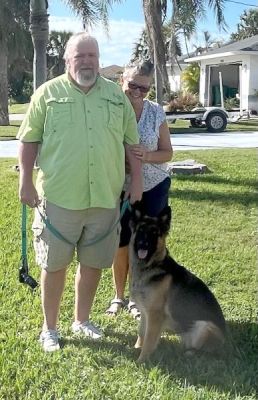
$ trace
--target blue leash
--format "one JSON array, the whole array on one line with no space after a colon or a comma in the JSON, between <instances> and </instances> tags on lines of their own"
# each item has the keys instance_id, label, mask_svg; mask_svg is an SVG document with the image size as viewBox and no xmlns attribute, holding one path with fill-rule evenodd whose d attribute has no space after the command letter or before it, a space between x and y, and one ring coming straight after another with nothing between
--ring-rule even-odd
<instances>
[{"instance_id":1,"label":"blue leash","mask_svg":"<svg viewBox=\"0 0 258 400\"><path fill-rule=\"evenodd\" d=\"M84 245L84 247L88 247L101 241L107 237L115 228L118 225L124 214L127 209L131 210L131 206L129 200L125 200L122 205L119 218L118 219L111 227L109 231L108 231L100 237ZM71 242L60 233L51 223L47 216L45 217L41 212L37 206L37 209L41 218L45 225L53 235L54 235L59 239L70 245L71 245L75 246L77 244Z\"/></svg>"}]
</instances>

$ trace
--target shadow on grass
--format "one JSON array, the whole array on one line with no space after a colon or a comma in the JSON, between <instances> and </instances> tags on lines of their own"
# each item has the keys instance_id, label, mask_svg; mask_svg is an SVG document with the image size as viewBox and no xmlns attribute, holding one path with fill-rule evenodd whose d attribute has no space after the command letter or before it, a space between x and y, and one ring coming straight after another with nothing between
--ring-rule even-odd
<instances>
[{"instance_id":1,"label":"shadow on grass","mask_svg":"<svg viewBox=\"0 0 258 400\"><path fill-rule=\"evenodd\" d=\"M238 186L244 186L258 188L258 182L254 179L246 178L248 179L241 179L225 178L220 176L214 175L207 173L209 174L191 175L173 175L173 179L177 179L175 180L180 181L200 182L216 184L226 184Z\"/></svg>"},{"instance_id":2,"label":"shadow on grass","mask_svg":"<svg viewBox=\"0 0 258 400\"><path fill-rule=\"evenodd\" d=\"M226 204L238 203L247 206L251 204L258 204L257 194L248 192L238 193L230 192L224 193L226 192L216 192L205 190L196 191L186 188L182 190L178 189L174 189L170 190L169 194L172 199L176 198L187 201L193 201L200 202L205 201L220 202Z\"/></svg>"},{"instance_id":3,"label":"shadow on grass","mask_svg":"<svg viewBox=\"0 0 258 400\"><path fill-rule=\"evenodd\" d=\"M171 376L171 380L179 380L183 382L186 387L193 385L198 387L202 386L208 389L213 390L246 396L251 395L258 389L258 381L257 383L258 369L257 357L258 349L258 325L253 323L232 322L228 322L228 335L227 342L220 354L213 355L199 354L190 358L185 356L179 342L167 337L162 339L157 349L149 362L138 367L140 368L151 369L157 366L162 373ZM107 329L105 337L100 341L93 341L89 339L81 339L73 338L64 340L64 345L73 345L80 348L89 347L96 352L96 358L99 362L100 353L108 350L109 354L105 356L101 357L101 361L105 366L114 367L118 365L117 359L120 355L131 361L136 361L140 350L133 349L136 337L127 333L123 334L115 331L111 329ZM110 352L114 354L110 358Z\"/></svg>"},{"instance_id":4,"label":"shadow on grass","mask_svg":"<svg viewBox=\"0 0 258 400\"><path fill-rule=\"evenodd\" d=\"M156 352L155 359L152 363L156 362L163 371L171 374L177 378L182 380L186 380L187 385L201 385L211 389L215 388L220 391L225 391L236 394L237 393L245 396L253 394L258 388L258 383L257 379L258 373L258 365L257 361L258 347L258 328L257 324L251 323L244 323L228 322L228 337L222 353L219 355L204 355L206 354L197 355L191 358L186 358L178 346L169 346L168 341L161 343L159 355Z\"/></svg>"},{"instance_id":5,"label":"shadow on grass","mask_svg":"<svg viewBox=\"0 0 258 400\"><path fill-rule=\"evenodd\" d=\"M134 336L127 333L125 334L119 333L110 328L106 328L104 337L99 340L93 340L90 338L83 338L74 336L70 338L62 338L61 344L62 348L68 345L72 345L80 348L89 347L93 350L99 352L106 350L112 351L116 356L122 355L124 357L133 361L137 359L137 352L134 348L134 344L136 339L136 335ZM105 363L106 364L115 366L118 363L107 357Z\"/></svg>"},{"instance_id":6,"label":"shadow on grass","mask_svg":"<svg viewBox=\"0 0 258 400\"><path fill-rule=\"evenodd\" d=\"M2 136L0 137L0 141L9 141L16 140L16 136L15 135L13 136Z\"/></svg>"}]
</instances>

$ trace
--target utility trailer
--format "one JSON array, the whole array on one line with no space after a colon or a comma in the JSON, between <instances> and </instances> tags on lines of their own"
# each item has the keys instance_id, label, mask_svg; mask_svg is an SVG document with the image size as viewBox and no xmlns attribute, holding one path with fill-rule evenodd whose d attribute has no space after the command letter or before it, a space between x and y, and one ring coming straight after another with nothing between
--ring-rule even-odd
<instances>
[{"instance_id":1,"label":"utility trailer","mask_svg":"<svg viewBox=\"0 0 258 400\"><path fill-rule=\"evenodd\" d=\"M169 112L166 111L166 118L168 122L173 123L178 119L189 120L192 127L199 128L206 128L210 132L221 132L225 130L228 122L229 114L226 110L218 107L209 107L205 108L196 108L191 111L183 112L185 111Z\"/></svg>"},{"instance_id":2,"label":"utility trailer","mask_svg":"<svg viewBox=\"0 0 258 400\"><path fill-rule=\"evenodd\" d=\"M226 110L220 107L200 107L194 109L190 111L182 111L170 112L165 110L166 116L166 120L171 123L175 123L177 119L189 120L192 127L197 128L206 128L210 132L221 132L225 130L228 122L235 123L241 120L247 120L251 119L258 120L258 117L256 113L254 114L250 111L244 110L242 111L238 109Z\"/></svg>"}]
</instances>

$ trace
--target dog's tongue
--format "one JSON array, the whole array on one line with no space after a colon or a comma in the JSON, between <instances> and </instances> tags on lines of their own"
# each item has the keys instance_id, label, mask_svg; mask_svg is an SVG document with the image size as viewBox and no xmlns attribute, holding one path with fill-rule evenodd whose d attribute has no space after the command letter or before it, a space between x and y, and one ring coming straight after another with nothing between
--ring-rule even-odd
<instances>
[{"instance_id":1,"label":"dog's tongue","mask_svg":"<svg viewBox=\"0 0 258 400\"><path fill-rule=\"evenodd\" d=\"M148 251L143 249L139 249L138 252L138 258L141 259L145 259L147 255Z\"/></svg>"}]
</instances>

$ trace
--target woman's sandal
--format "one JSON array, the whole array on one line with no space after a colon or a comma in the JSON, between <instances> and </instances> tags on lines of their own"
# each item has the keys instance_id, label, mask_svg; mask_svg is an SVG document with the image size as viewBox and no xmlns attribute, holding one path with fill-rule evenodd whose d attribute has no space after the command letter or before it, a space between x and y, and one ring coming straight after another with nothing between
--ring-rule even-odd
<instances>
[{"instance_id":1,"label":"woman's sandal","mask_svg":"<svg viewBox=\"0 0 258 400\"><path fill-rule=\"evenodd\" d=\"M110 316L116 316L119 311L125 306L125 304L124 300L118 298L114 298L110 303L110 307L106 310L106 314Z\"/></svg>"},{"instance_id":2,"label":"woman's sandal","mask_svg":"<svg viewBox=\"0 0 258 400\"><path fill-rule=\"evenodd\" d=\"M129 301L128 306L127 305L128 309L128 310L130 314L134 319L139 320L140 320L141 314L137 307L135 302L131 301Z\"/></svg>"}]
</instances>

